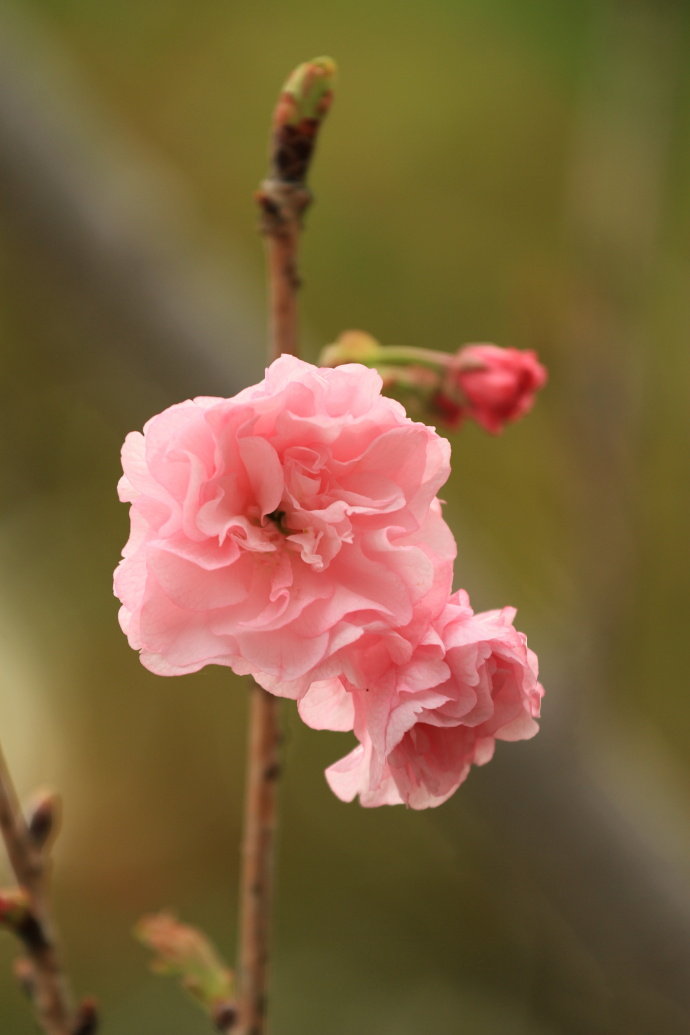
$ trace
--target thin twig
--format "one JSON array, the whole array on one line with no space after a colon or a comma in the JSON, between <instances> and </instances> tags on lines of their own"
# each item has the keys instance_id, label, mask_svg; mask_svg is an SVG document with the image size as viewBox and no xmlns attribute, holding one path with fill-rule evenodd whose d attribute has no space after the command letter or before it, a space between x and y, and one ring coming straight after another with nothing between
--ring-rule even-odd
<instances>
[{"instance_id":1,"label":"thin twig","mask_svg":"<svg viewBox=\"0 0 690 1035\"><path fill-rule=\"evenodd\" d=\"M54 923L51 914L49 894L50 861L48 853L48 842L33 833L22 813L5 758L0 749L0 825L11 865L20 888L27 895L28 909L26 917L18 929L31 968L23 967L24 985L29 992L36 1012L37 1021L46 1035L75 1035L75 1020L67 979L61 962Z\"/></svg>"},{"instance_id":2,"label":"thin twig","mask_svg":"<svg viewBox=\"0 0 690 1035\"><path fill-rule=\"evenodd\" d=\"M267 233L267 255L269 286L269 338L273 346L269 359L277 358L281 353L298 355L297 322L297 291L300 285L296 262L300 215L311 201L307 192L285 192L286 202L282 209L283 215L274 215L270 196L278 192L275 184L268 186L269 181L265 181L265 192L262 198L265 213L271 211L272 215L266 217L265 222L273 222L275 229Z\"/></svg>"},{"instance_id":3,"label":"thin twig","mask_svg":"<svg viewBox=\"0 0 690 1035\"><path fill-rule=\"evenodd\" d=\"M326 57L299 66L284 85L274 114L270 172L255 196L261 212L261 229L266 238L269 291L269 361L285 353L298 354L297 292L299 287L297 256L303 215L312 198L305 182L320 124L331 104L334 63ZM267 999L268 947L272 892L272 865L277 806L277 788L280 772L278 699L253 683L251 690L248 757L240 893L241 916L237 984L237 1022L231 1017L228 1029L240 1035L264 1035Z\"/></svg>"}]
</instances>

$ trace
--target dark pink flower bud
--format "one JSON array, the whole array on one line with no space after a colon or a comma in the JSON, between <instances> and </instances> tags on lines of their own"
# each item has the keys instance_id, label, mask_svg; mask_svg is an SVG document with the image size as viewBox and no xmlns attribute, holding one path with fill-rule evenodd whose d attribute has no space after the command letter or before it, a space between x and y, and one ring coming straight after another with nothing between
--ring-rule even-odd
<instances>
[{"instance_id":1,"label":"dark pink flower bud","mask_svg":"<svg viewBox=\"0 0 690 1035\"><path fill-rule=\"evenodd\" d=\"M532 408L536 392L546 383L547 373L534 351L499 347L492 344L471 344L460 349L450 362L442 388L435 400L435 404L443 415L444 423L457 427L464 417L470 417L491 433L499 433L508 422L518 419Z\"/></svg>"}]
</instances>

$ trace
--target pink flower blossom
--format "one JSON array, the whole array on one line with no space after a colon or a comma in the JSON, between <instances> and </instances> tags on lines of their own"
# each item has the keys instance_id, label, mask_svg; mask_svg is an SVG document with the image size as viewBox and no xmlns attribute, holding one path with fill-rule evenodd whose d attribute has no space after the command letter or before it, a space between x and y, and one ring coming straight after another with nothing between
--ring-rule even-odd
<instances>
[{"instance_id":1,"label":"pink flower blossom","mask_svg":"<svg viewBox=\"0 0 690 1035\"><path fill-rule=\"evenodd\" d=\"M441 389L434 398L434 406L445 426L457 427L465 417L471 417L487 431L497 433L503 430L505 424L522 416L531 409L537 391L545 384L547 376L545 368L540 364L534 351L500 347L490 344L474 344L465 346L450 360Z\"/></svg>"},{"instance_id":2,"label":"pink flower blossom","mask_svg":"<svg viewBox=\"0 0 690 1035\"><path fill-rule=\"evenodd\" d=\"M523 740L536 734L542 689L537 680L537 661L524 636L513 628L514 608L474 614L464 590L451 596L447 606L401 665L391 659L389 640L382 638L371 644L369 656L370 681L365 691L349 685L347 679L334 679L314 684L298 705L303 719L316 728L354 729L360 743L351 753L330 767L326 774L332 790L346 802L358 795L363 806L403 803L417 809L442 804L466 778L472 764L482 765L492 758L496 740Z\"/></svg>"},{"instance_id":3,"label":"pink flower blossom","mask_svg":"<svg viewBox=\"0 0 690 1035\"><path fill-rule=\"evenodd\" d=\"M157 674L172 675L195 671L210 663L230 666L240 674L250 673L275 692L297 696L316 680L346 672L357 676L359 639L401 629L412 643L443 608L450 590L455 544L435 495L449 474L449 445L430 428L408 419L401 405L380 395L380 375L357 364L322 370L288 355L272 363L263 381L229 399L200 397L168 408L126 439L122 454L124 474L119 484L120 500L131 502L131 533L115 575L121 625L145 666Z\"/></svg>"}]
</instances>

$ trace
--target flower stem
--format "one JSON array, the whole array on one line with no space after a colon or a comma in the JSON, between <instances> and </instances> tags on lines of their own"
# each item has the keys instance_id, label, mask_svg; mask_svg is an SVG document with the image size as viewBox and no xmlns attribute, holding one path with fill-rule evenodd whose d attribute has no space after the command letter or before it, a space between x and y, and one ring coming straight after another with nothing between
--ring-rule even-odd
<instances>
[{"instance_id":1,"label":"flower stem","mask_svg":"<svg viewBox=\"0 0 690 1035\"><path fill-rule=\"evenodd\" d=\"M48 1035L74 1035L76 1019L71 1003L71 997L58 949L56 933L52 919L49 898L50 863L47 846L30 828L22 812L4 755L0 748L0 825L11 865L19 886L27 896L29 922L19 933L28 958L21 967L20 977L34 1005L38 1025ZM55 799L50 799L51 813L55 807Z\"/></svg>"},{"instance_id":2,"label":"flower stem","mask_svg":"<svg viewBox=\"0 0 690 1035\"><path fill-rule=\"evenodd\" d=\"M300 228L299 215L307 206L309 200L304 200L299 210L294 199L283 210L290 215L284 216L275 230L266 233L266 238L269 292L269 339L270 345L269 362L284 353L298 355L298 342L297 292L300 284L297 268L297 251Z\"/></svg>"},{"instance_id":3,"label":"flower stem","mask_svg":"<svg viewBox=\"0 0 690 1035\"><path fill-rule=\"evenodd\" d=\"M270 169L256 196L261 215L261 229L266 239L269 289L269 362L284 353L298 355L297 293L299 286L297 255L303 215L312 198L305 181L320 124L331 103L334 66L329 58L320 58L297 67L284 85L274 113ZM265 1035L266 1019L269 931L272 894L272 867L280 762L279 700L254 683L251 688L243 846L240 885L240 927L237 982L237 1022L230 1028L234 1035Z\"/></svg>"},{"instance_id":4,"label":"flower stem","mask_svg":"<svg viewBox=\"0 0 690 1035\"><path fill-rule=\"evenodd\" d=\"M238 1035L262 1035L265 1026L269 931L272 894L272 866L277 807L277 792L280 773L279 748L281 739L279 725L278 700L253 682L250 692L250 709L242 868L240 888L241 914L237 983L238 995Z\"/></svg>"}]
</instances>

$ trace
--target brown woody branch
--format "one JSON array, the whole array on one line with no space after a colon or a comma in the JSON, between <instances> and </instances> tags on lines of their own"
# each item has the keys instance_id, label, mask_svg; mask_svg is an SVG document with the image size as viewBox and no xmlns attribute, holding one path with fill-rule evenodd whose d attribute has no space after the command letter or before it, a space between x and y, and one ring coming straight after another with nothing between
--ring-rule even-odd
<instances>
[{"instance_id":1,"label":"brown woody branch","mask_svg":"<svg viewBox=\"0 0 690 1035\"><path fill-rule=\"evenodd\" d=\"M240 892L241 913L237 976L237 1014L225 1030L242 1035L260 1035L264 1032L267 1001L268 955L273 876L273 850L277 809L277 792L280 773L280 733L278 709L279 700L255 684L251 684L249 734Z\"/></svg>"},{"instance_id":2,"label":"brown woody branch","mask_svg":"<svg viewBox=\"0 0 690 1035\"><path fill-rule=\"evenodd\" d=\"M14 932L24 948L25 956L15 964L15 974L32 1002L38 1024L46 1035L93 1035L97 1028L96 1008L92 1001L86 1000L74 1011L67 977L62 962L50 902L50 846L57 831L58 819L58 800L53 794L41 794L27 819L22 812L4 755L0 749L0 828L18 887L5 896L4 924Z\"/></svg>"},{"instance_id":3,"label":"brown woody branch","mask_svg":"<svg viewBox=\"0 0 690 1035\"><path fill-rule=\"evenodd\" d=\"M297 255L303 215L312 198L305 181L320 125L331 105L335 66L329 58L320 58L299 66L285 83L274 113L269 174L255 196L261 213L261 229L267 241L269 296L269 361L285 353L298 354L297 292L299 287ZM241 909L237 983L237 1015L229 1017L227 1027L218 1026L237 1035L264 1035L266 1013L269 933L272 892L272 865L277 806L277 787L280 774L278 700L254 683L251 692L240 902Z\"/></svg>"}]
</instances>

